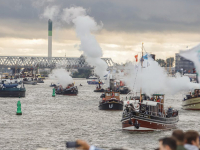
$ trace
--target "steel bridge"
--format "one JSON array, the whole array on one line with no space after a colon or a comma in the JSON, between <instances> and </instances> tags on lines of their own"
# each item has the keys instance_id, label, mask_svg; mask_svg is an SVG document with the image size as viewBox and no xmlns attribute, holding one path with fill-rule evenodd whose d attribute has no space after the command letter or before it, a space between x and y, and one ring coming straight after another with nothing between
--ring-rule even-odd
<instances>
[{"instance_id":1,"label":"steel bridge","mask_svg":"<svg viewBox=\"0 0 200 150\"><path fill-rule=\"evenodd\" d=\"M66 68L73 69L88 68L92 68L85 60L85 58L82 54L81 57L51 57L53 58L44 57L18 56L0 56L0 67L3 68L33 68L37 67L42 68L50 68L52 69L56 67L57 66L65 66ZM114 63L111 58L102 58L108 65L108 67L112 67L114 64Z\"/></svg>"}]
</instances>

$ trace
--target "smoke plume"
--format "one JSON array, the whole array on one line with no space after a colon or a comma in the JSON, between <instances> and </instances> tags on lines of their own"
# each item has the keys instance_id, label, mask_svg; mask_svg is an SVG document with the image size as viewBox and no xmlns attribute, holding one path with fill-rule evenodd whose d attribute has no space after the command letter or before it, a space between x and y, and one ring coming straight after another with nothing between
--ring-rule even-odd
<instances>
[{"instance_id":1,"label":"smoke plume","mask_svg":"<svg viewBox=\"0 0 200 150\"><path fill-rule=\"evenodd\" d=\"M172 77L168 76L166 70L165 72L165 68L159 66L159 64L151 58L147 59L149 60L144 60L143 65L144 68L141 67L141 63L135 64L130 64L126 67L126 71L129 75L128 76L123 79L125 79L125 83L135 92L139 92L141 87L142 88L142 92L147 94L150 95L155 93L166 94L175 94L181 91L187 91L192 90L196 88L200 88L200 85L195 83L191 83L189 78L185 76L182 77L178 74L176 74L176 77Z\"/></svg>"},{"instance_id":2,"label":"smoke plume","mask_svg":"<svg viewBox=\"0 0 200 150\"><path fill-rule=\"evenodd\" d=\"M67 87L69 83L70 84L73 83L73 79L72 78L69 74L69 72L68 72L64 69L54 69L50 75L48 76L52 79L56 79L60 85L64 86L62 87Z\"/></svg>"},{"instance_id":3,"label":"smoke plume","mask_svg":"<svg viewBox=\"0 0 200 150\"><path fill-rule=\"evenodd\" d=\"M83 53L86 57L86 61L92 66L95 68L95 73L101 77L99 78L103 78L103 76L107 74L107 63L103 60L101 58L103 54L102 55L102 50L97 41L94 35L91 34L91 32L99 30L102 26L99 26L92 17L88 16L86 12L86 10L81 7L70 7L72 8L67 8L63 10L62 19L64 22L68 23L72 22L74 25L76 32L78 38L80 39L81 43L79 47L79 50L83 51Z\"/></svg>"}]
</instances>

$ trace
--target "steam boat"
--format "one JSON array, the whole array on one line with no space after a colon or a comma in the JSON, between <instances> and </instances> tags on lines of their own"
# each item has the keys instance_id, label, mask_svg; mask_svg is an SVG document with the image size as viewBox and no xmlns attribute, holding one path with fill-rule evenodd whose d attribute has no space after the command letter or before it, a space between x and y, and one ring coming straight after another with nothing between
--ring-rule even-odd
<instances>
[{"instance_id":1,"label":"steam boat","mask_svg":"<svg viewBox=\"0 0 200 150\"><path fill-rule=\"evenodd\" d=\"M164 109L164 95L162 94L153 94L152 98L151 99L147 96L145 94L141 94L140 99L141 100L136 99L139 97L133 98L132 97L133 100L128 101L126 105L123 113L121 123L122 121L122 128L123 130L132 131L146 131L165 130L172 129L176 128L176 124L179 120L178 111L170 107L166 112Z\"/></svg>"},{"instance_id":2,"label":"steam boat","mask_svg":"<svg viewBox=\"0 0 200 150\"><path fill-rule=\"evenodd\" d=\"M78 90L77 86L74 86L74 84L69 84L65 89L61 86L63 85L57 86L55 88L56 94L65 95L76 96L78 94Z\"/></svg>"},{"instance_id":3,"label":"steam boat","mask_svg":"<svg viewBox=\"0 0 200 150\"><path fill-rule=\"evenodd\" d=\"M193 93L190 92L190 94L185 96L187 97L185 98L184 99L182 103L182 108L186 110L200 110L200 89L195 89Z\"/></svg>"},{"instance_id":4,"label":"steam boat","mask_svg":"<svg viewBox=\"0 0 200 150\"><path fill-rule=\"evenodd\" d=\"M112 79L110 79L110 88L107 89L109 90L106 90L102 97L102 99L99 103L99 109L102 110L123 110L123 102L124 101L120 100L120 93L116 91L115 92L114 84L114 80Z\"/></svg>"}]
</instances>

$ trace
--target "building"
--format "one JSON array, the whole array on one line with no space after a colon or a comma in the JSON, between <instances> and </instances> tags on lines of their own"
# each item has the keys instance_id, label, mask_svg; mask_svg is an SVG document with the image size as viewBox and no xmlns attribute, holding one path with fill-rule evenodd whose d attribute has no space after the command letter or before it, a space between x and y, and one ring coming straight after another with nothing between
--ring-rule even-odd
<instances>
[{"instance_id":1,"label":"building","mask_svg":"<svg viewBox=\"0 0 200 150\"><path fill-rule=\"evenodd\" d=\"M181 57L177 52L175 55L175 70L176 72L187 73L193 73L193 71L195 67L193 62L184 58L185 57Z\"/></svg>"}]
</instances>

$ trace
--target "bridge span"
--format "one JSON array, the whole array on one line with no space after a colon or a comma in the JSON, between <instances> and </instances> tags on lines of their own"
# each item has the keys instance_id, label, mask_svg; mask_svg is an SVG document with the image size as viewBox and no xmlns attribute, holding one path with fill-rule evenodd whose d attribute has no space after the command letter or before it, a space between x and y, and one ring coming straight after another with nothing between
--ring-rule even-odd
<instances>
[{"instance_id":1,"label":"bridge span","mask_svg":"<svg viewBox=\"0 0 200 150\"><path fill-rule=\"evenodd\" d=\"M33 68L37 67L42 68L50 68L52 69L56 67L57 66L64 66L69 69L71 69L89 68L87 69L92 68L85 60L85 58L82 54L80 57L50 57L52 58L46 57L41 57L23 56L0 56L0 67L3 68ZM114 63L111 58L102 58L108 65L108 67L112 67L114 64Z\"/></svg>"}]
</instances>

